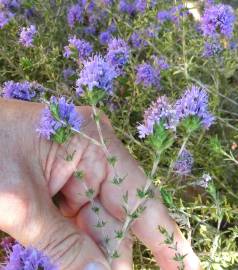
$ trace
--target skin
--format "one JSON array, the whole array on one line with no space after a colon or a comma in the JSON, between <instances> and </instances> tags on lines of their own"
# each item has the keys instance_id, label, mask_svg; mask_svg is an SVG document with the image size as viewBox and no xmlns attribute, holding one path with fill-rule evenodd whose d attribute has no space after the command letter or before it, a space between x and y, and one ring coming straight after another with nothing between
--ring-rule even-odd
<instances>
[{"instance_id":1,"label":"skin","mask_svg":"<svg viewBox=\"0 0 238 270\"><path fill-rule=\"evenodd\" d=\"M74 170L82 170L84 174L84 179L88 187L95 189L95 199L100 207L100 213L107 222L106 229L108 234L112 236L115 229L120 228L125 217L122 207L122 197L127 190L129 194L129 206L131 210L137 201L136 190L143 187L146 181L145 175L138 165L115 135L108 119L104 114L100 118L103 134L111 154L117 157L116 170L121 177L128 175L120 186L116 186L111 182L113 173L100 147L79 136L74 136L66 145L59 145L41 138L37 135L36 130L44 105L34 103L0 99L0 230L9 234L24 245L31 245L43 251L52 258L53 262L57 263L61 269L73 270L84 269L91 262L101 263L102 268L87 268L95 269L132 270L132 241L129 235L122 243L119 249L121 255L119 259L115 259L110 266L103 254L101 247L103 237L101 229L95 229L97 218L90 208L90 204L85 192L85 186L74 177ZM132 225L132 231L152 252L161 269L172 270L177 269L177 263L173 260L174 252L163 243L164 238L158 230L158 225L163 226L170 233L174 233L175 240L178 244L178 249L181 254L187 254L184 261L188 270L200 270L200 264L189 243L185 240L176 224L170 217L166 208L156 196L146 202L146 209L143 213ZM77 107L78 111L84 117L83 132L99 141L96 126L92 118L92 111L90 107ZM60 196L58 209L52 202L52 197L60 192ZM72 161L65 161L67 154L71 154L76 150ZM112 241L112 246L116 243Z\"/></svg>"}]
</instances>

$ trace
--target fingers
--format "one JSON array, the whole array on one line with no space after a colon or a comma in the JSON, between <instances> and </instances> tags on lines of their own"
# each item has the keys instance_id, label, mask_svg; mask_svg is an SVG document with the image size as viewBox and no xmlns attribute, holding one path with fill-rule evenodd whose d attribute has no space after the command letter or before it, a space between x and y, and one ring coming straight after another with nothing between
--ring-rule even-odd
<instances>
[{"instance_id":1,"label":"fingers","mask_svg":"<svg viewBox=\"0 0 238 270\"><path fill-rule=\"evenodd\" d=\"M106 254L111 253L115 250L116 241L115 240L115 232L120 230L122 225L119 221L112 217L104 208L98 200L95 205L99 208L99 216L94 213L91 208L92 208L90 204L88 204L81 209L79 213L77 218L77 222L78 226L94 239L97 244L102 247L102 248ZM120 246L117 250L118 254L119 254L119 258L112 260L112 265L111 263L112 270L132 270L132 241L130 237L126 237L122 242ZM106 222L106 225L102 228L97 228L96 225L98 222L98 217L102 220ZM109 242L106 246L105 242L105 237L108 237Z\"/></svg>"},{"instance_id":2,"label":"fingers","mask_svg":"<svg viewBox=\"0 0 238 270\"><path fill-rule=\"evenodd\" d=\"M157 200L149 200L146 205L146 209L142 215L133 223L132 229L136 236L151 250L160 266L162 270L164 269L169 270L177 270L180 264L174 260L176 254L182 255L186 255L183 261L185 265L185 269L192 270L196 270L200 269L200 263L197 257L194 253L189 243L183 236L176 224L170 217L166 208ZM160 226L166 230L171 237L172 233L174 238L171 244L165 244L166 239L166 235L161 234L159 231L158 226ZM176 250L171 249L171 246L174 247L176 246Z\"/></svg>"},{"instance_id":3,"label":"fingers","mask_svg":"<svg viewBox=\"0 0 238 270\"><path fill-rule=\"evenodd\" d=\"M93 198L97 196L99 192L101 183L106 177L106 162L102 162L103 159L105 159L102 151L96 146L92 144L89 144L86 150L83 154L79 162L74 170L75 171L81 172L82 176L79 180L73 173L61 191L65 198L61 207L61 208L65 216L75 215L81 207L89 201L89 195ZM88 192L92 192L90 195ZM69 147L72 149L72 146Z\"/></svg>"},{"instance_id":4,"label":"fingers","mask_svg":"<svg viewBox=\"0 0 238 270\"><path fill-rule=\"evenodd\" d=\"M176 253L182 255L187 254L184 260L185 264L185 269L194 270L200 269L200 264L190 245L182 235L175 222L170 217L167 210L159 200L151 199L146 203L146 209L142 215L136 221L133 226L133 231L138 237L141 240L150 248L156 258L158 263L162 269L171 270L175 270L180 265L173 259ZM139 168L137 163L131 158L129 154L120 142L115 138L110 141L109 148L111 152L118 158L116 165L116 170L120 175L122 177L127 176L121 184L116 186L112 184L112 180L114 172L111 169L107 181L102 184L102 202L107 211L120 220L125 220L125 212L122 206L126 203L123 201L123 197L127 192L128 196L128 207L129 213L140 200L137 195L137 190L142 189L145 185L147 180L143 172ZM174 234L174 244L177 244L177 251L173 250L167 245L164 244L165 237L159 232L158 225L166 229L170 235Z\"/></svg>"},{"instance_id":5,"label":"fingers","mask_svg":"<svg viewBox=\"0 0 238 270\"><path fill-rule=\"evenodd\" d=\"M5 211L5 217L7 221L5 224L0 224L0 228L4 230L19 242L25 246L32 246L42 251L49 256L52 262L58 266L60 270L76 270L80 269L84 270L109 270L110 268L104 256L93 240L60 214L51 201L45 189L39 186L37 189L30 190L29 195L25 193L25 197L20 196L25 192L14 193L4 193L0 198L1 205L0 210L1 215ZM10 211L6 212L7 206ZM11 199L13 203L11 205L10 201Z\"/></svg>"}]
</instances>

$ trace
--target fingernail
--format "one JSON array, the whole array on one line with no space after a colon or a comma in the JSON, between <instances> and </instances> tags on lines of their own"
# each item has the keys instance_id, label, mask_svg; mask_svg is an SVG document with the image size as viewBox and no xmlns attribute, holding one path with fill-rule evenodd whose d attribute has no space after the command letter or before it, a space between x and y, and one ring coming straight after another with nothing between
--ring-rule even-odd
<instances>
[{"instance_id":1,"label":"fingernail","mask_svg":"<svg viewBox=\"0 0 238 270\"><path fill-rule=\"evenodd\" d=\"M97 262L93 263L90 263L87 265L86 266L84 269L85 270L108 270L105 266L100 263L96 263Z\"/></svg>"}]
</instances>

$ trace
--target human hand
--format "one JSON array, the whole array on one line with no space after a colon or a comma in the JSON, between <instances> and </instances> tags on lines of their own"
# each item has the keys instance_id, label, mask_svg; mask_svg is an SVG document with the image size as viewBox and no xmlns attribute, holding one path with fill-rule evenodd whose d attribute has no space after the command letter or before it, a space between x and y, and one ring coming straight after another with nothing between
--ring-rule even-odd
<instances>
[{"instance_id":1,"label":"human hand","mask_svg":"<svg viewBox=\"0 0 238 270\"><path fill-rule=\"evenodd\" d=\"M127 176L120 186L115 186L112 182L113 173L103 152L100 147L81 137L75 136L65 145L60 145L38 138L35 131L42 108L40 104L0 100L1 113L0 120L0 147L1 151L0 162L0 229L8 233L25 245L32 245L44 251L55 261L60 264L60 269L82 269L90 262L97 261L108 267L106 260L95 243L99 245L102 239L101 230L94 230L95 217L89 206L89 199L85 193L85 187L74 176L74 170L82 170L84 174L84 179L88 186L95 191L94 195L102 206L102 212L108 222L107 231L113 234L115 227L120 227L124 219L124 211L122 207L122 197L128 190L129 207L133 208L138 199L136 195L137 188L141 188L145 185L146 177L121 143L115 136L107 118L103 115L101 123L104 135L107 141L110 153L118 158L116 169L121 176ZM169 233L174 233L175 240L178 244L178 249L181 254L187 254L184 260L187 269L199 269L199 261L188 243L183 237L176 225L169 216L168 210L155 198L147 201L144 213L134 222L132 229L136 236L144 242L151 250L162 269L177 269L177 263L173 260L174 252L163 244L164 238L158 231L158 225L167 229ZM131 269L131 241L127 238L122 244L119 250L121 257L113 261L112 269ZM84 116L85 122L83 131L91 137L99 140L95 124L91 117L92 112L89 107L78 107L80 113ZM62 214L55 208L50 199L60 191L62 195L59 208ZM72 154L76 150L72 161L65 161L66 153ZM86 231L94 240L87 236L82 230Z\"/></svg>"}]
</instances>

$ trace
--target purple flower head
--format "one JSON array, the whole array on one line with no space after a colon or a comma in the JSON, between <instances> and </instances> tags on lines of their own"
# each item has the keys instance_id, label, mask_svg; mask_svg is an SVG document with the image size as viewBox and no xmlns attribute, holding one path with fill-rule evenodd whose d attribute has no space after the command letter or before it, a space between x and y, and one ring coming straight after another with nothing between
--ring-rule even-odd
<instances>
[{"instance_id":1,"label":"purple flower head","mask_svg":"<svg viewBox=\"0 0 238 270\"><path fill-rule=\"evenodd\" d=\"M138 32L133 32L130 37L130 41L131 41L133 47L136 48L141 48L147 45L147 42L142 39L140 35L142 33Z\"/></svg>"},{"instance_id":2,"label":"purple flower head","mask_svg":"<svg viewBox=\"0 0 238 270\"><path fill-rule=\"evenodd\" d=\"M138 1L134 1L136 2L135 7L136 11L140 13L144 13L146 11L147 5L147 0L136 0Z\"/></svg>"},{"instance_id":3,"label":"purple flower head","mask_svg":"<svg viewBox=\"0 0 238 270\"><path fill-rule=\"evenodd\" d=\"M201 178L196 181L195 184L203 188L208 188L209 185L212 179L213 178L209 175L211 174L205 173L204 173Z\"/></svg>"},{"instance_id":4,"label":"purple flower head","mask_svg":"<svg viewBox=\"0 0 238 270\"><path fill-rule=\"evenodd\" d=\"M123 67L128 63L130 56L130 50L128 46L124 40L119 38L113 38L109 43L106 58L107 62L114 67L119 76L123 74Z\"/></svg>"},{"instance_id":5,"label":"purple flower head","mask_svg":"<svg viewBox=\"0 0 238 270\"><path fill-rule=\"evenodd\" d=\"M14 16L15 15L11 12L6 10L0 10L0 29L2 29Z\"/></svg>"},{"instance_id":6,"label":"purple flower head","mask_svg":"<svg viewBox=\"0 0 238 270\"><path fill-rule=\"evenodd\" d=\"M99 36L99 40L101 45L105 45L108 44L112 37L112 36L111 32L107 30L108 31L105 31L101 32Z\"/></svg>"},{"instance_id":7,"label":"purple flower head","mask_svg":"<svg viewBox=\"0 0 238 270\"><path fill-rule=\"evenodd\" d=\"M214 37L218 34L220 34L230 39L233 35L234 24L236 19L234 11L232 7L228 5L220 4L216 4L218 5L212 5L207 7L202 18L201 25L202 30L204 36Z\"/></svg>"},{"instance_id":8,"label":"purple flower head","mask_svg":"<svg viewBox=\"0 0 238 270\"><path fill-rule=\"evenodd\" d=\"M198 87L194 85L192 87L187 89L181 98L176 102L175 106L176 112L179 118L180 119L184 119L190 116L195 116L199 118L201 122L201 125L206 129L208 129L213 123L215 119L215 117L209 112L208 103L208 96L206 90Z\"/></svg>"},{"instance_id":9,"label":"purple flower head","mask_svg":"<svg viewBox=\"0 0 238 270\"><path fill-rule=\"evenodd\" d=\"M83 121L81 116L80 116L76 110L75 105L72 103L67 103L67 102L64 96L58 99L57 98L53 96L50 100L50 107L44 109L42 115L39 127L37 130L38 134L49 140L50 140L51 136L55 134L60 128L63 128L68 126L74 129L79 131L81 127ZM57 119L50 109L50 108L53 106L57 111Z\"/></svg>"},{"instance_id":10,"label":"purple flower head","mask_svg":"<svg viewBox=\"0 0 238 270\"><path fill-rule=\"evenodd\" d=\"M213 39L213 40L205 42L203 54L203 57L212 57L217 55L222 52L223 49L221 44L219 40L215 39Z\"/></svg>"},{"instance_id":11,"label":"purple flower head","mask_svg":"<svg viewBox=\"0 0 238 270\"><path fill-rule=\"evenodd\" d=\"M73 70L73 69L69 67L69 68L64 69L63 72L63 76L65 81L68 81L72 76L76 74L75 70Z\"/></svg>"},{"instance_id":12,"label":"purple flower head","mask_svg":"<svg viewBox=\"0 0 238 270\"><path fill-rule=\"evenodd\" d=\"M179 156L177 161L174 163L173 168L174 172L182 176L185 176L191 174L192 169L194 161L193 157L191 153L185 149L184 149Z\"/></svg>"},{"instance_id":13,"label":"purple flower head","mask_svg":"<svg viewBox=\"0 0 238 270\"><path fill-rule=\"evenodd\" d=\"M112 33L116 32L117 28L116 24L113 22L109 24L111 25L108 26L108 31L110 31Z\"/></svg>"},{"instance_id":14,"label":"purple flower head","mask_svg":"<svg viewBox=\"0 0 238 270\"><path fill-rule=\"evenodd\" d=\"M153 133L154 126L157 122L157 124L163 123L165 129L170 129L175 130L178 123L178 119L176 115L176 112L171 104L170 105L166 96L162 96L155 100L157 101L152 103L150 107L145 111L144 116L144 122L137 127L139 134L139 138L144 138L149 135Z\"/></svg>"},{"instance_id":15,"label":"purple flower head","mask_svg":"<svg viewBox=\"0 0 238 270\"><path fill-rule=\"evenodd\" d=\"M17 9L19 8L21 4L21 0L0 0L0 7L2 7L2 8L10 10Z\"/></svg>"},{"instance_id":16,"label":"purple flower head","mask_svg":"<svg viewBox=\"0 0 238 270\"><path fill-rule=\"evenodd\" d=\"M107 7L112 5L113 4L113 0L100 0L100 2L102 5Z\"/></svg>"},{"instance_id":17,"label":"purple flower head","mask_svg":"<svg viewBox=\"0 0 238 270\"><path fill-rule=\"evenodd\" d=\"M136 8L133 1L133 4L132 2L131 4L129 0L120 0L119 3L119 11L125 13L130 14L128 15L132 15L136 12Z\"/></svg>"},{"instance_id":18,"label":"purple flower head","mask_svg":"<svg viewBox=\"0 0 238 270\"><path fill-rule=\"evenodd\" d=\"M13 244L10 248L6 249L7 259L6 263L5 261L5 266L0 269L7 270L15 270L19 269L30 270L36 270L40 269L45 270L58 270L59 268L52 264L49 258L41 252L31 247L25 248L21 245L17 243Z\"/></svg>"},{"instance_id":19,"label":"purple flower head","mask_svg":"<svg viewBox=\"0 0 238 270\"><path fill-rule=\"evenodd\" d=\"M172 7L171 9L167 10L159 11L157 15L157 20L158 18L159 22L163 24L164 23L168 21L170 21L175 24L178 25L179 25L180 19L180 17L186 16L188 13L185 9L184 5L182 4L180 4L180 5Z\"/></svg>"},{"instance_id":20,"label":"purple flower head","mask_svg":"<svg viewBox=\"0 0 238 270\"><path fill-rule=\"evenodd\" d=\"M165 23L163 22L170 21L171 19L171 14L169 10L162 10L164 11L159 11L157 15L157 19L161 22L159 23Z\"/></svg>"},{"instance_id":21,"label":"purple flower head","mask_svg":"<svg viewBox=\"0 0 238 270\"><path fill-rule=\"evenodd\" d=\"M238 47L238 41L237 40L235 41L230 41L229 46L230 49L232 50L236 50Z\"/></svg>"},{"instance_id":22,"label":"purple flower head","mask_svg":"<svg viewBox=\"0 0 238 270\"><path fill-rule=\"evenodd\" d=\"M91 26L93 25L89 26L84 27L84 29L83 30L85 34L90 35L95 35L96 34L96 30L95 26Z\"/></svg>"},{"instance_id":23,"label":"purple flower head","mask_svg":"<svg viewBox=\"0 0 238 270\"><path fill-rule=\"evenodd\" d=\"M83 21L83 14L82 7L78 4L74 5L72 5L68 10L67 18L69 26L70 26L72 29L77 22L78 22L82 23Z\"/></svg>"},{"instance_id":24,"label":"purple flower head","mask_svg":"<svg viewBox=\"0 0 238 270\"><path fill-rule=\"evenodd\" d=\"M82 61L89 57L93 50L93 49L90 43L82 39L77 39L76 36L72 36L74 37L69 38L69 45L64 48L65 50L64 55L67 59L68 58L76 53L77 55L76 57L81 61Z\"/></svg>"},{"instance_id":25,"label":"purple flower head","mask_svg":"<svg viewBox=\"0 0 238 270\"><path fill-rule=\"evenodd\" d=\"M99 55L93 55L95 56L89 58L88 60L83 63L84 66L79 75L79 78L76 83L77 88L76 89L78 95L80 95L84 92L83 87L84 85L90 91L92 91L95 87L99 89L103 90L110 94L112 94L113 90L113 81L117 76L117 74L113 67L101 56Z\"/></svg>"},{"instance_id":26,"label":"purple flower head","mask_svg":"<svg viewBox=\"0 0 238 270\"><path fill-rule=\"evenodd\" d=\"M21 100L30 101L36 96L36 92L32 89L32 85L31 83L27 81L21 82L8 81L3 84L3 97L9 99L17 99Z\"/></svg>"},{"instance_id":27,"label":"purple flower head","mask_svg":"<svg viewBox=\"0 0 238 270\"><path fill-rule=\"evenodd\" d=\"M32 44L35 36L37 32L36 27L33 25L28 26L30 27L24 27L21 29L19 41L24 47L31 47L34 45Z\"/></svg>"},{"instance_id":28,"label":"purple flower head","mask_svg":"<svg viewBox=\"0 0 238 270\"><path fill-rule=\"evenodd\" d=\"M155 87L159 88L160 84L160 74L159 70L154 68L154 67L149 64L145 63L141 64L137 67L136 81L136 84L140 84L144 86L145 87Z\"/></svg>"},{"instance_id":29,"label":"purple flower head","mask_svg":"<svg viewBox=\"0 0 238 270\"><path fill-rule=\"evenodd\" d=\"M155 67L159 69L160 70L165 70L169 69L170 65L168 63L165 57L158 57L153 55L152 57Z\"/></svg>"}]
</instances>

